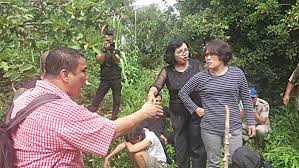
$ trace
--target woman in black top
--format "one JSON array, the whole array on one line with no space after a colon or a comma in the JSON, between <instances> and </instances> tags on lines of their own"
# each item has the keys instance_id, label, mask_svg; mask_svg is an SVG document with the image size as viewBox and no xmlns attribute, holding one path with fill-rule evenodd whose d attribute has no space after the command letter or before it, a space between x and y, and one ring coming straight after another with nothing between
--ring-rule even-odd
<instances>
[{"instance_id":1,"label":"woman in black top","mask_svg":"<svg viewBox=\"0 0 299 168\"><path fill-rule=\"evenodd\" d=\"M169 92L170 97L169 108L171 113L171 117L174 134L174 138L176 154L176 163L179 168L190 168L190 158L192 161L192 167L200 168L201 167L206 167L206 154L200 133L200 118L196 114L192 115L190 113L183 104L178 96L179 91L190 78L198 72L202 70L202 67L199 61L190 58L190 52L189 47L187 43L184 39L179 38L171 41L168 45L165 55L165 60L168 65L161 70L156 80L150 89L148 93L148 100L155 102L155 97L161 90L165 84ZM201 105L199 94L194 93L192 97L194 102L197 102L200 107Z\"/></svg>"}]
</instances>

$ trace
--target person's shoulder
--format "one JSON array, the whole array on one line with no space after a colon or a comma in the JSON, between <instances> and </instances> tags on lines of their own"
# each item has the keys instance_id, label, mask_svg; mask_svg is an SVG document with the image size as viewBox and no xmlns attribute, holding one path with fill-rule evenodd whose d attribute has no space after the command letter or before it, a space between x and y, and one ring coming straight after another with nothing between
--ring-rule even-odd
<instances>
[{"instance_id":1,"label":"person's shoulder","mask_svg":"<svg viewBox=\"0 0 299 168\"><path fill-rule=\"evenodd\" d=\"M167 74L168 73L170 73L168 72L174 69L175 68L171 65L164 65L166 66L162 67L161 71L165 70Z\"/></svg>"},{"instance_id":2,"label":"person's shoulder","mask_svg":"<svg viewBox=\"0 0 299 168\"><path fill-rule=\"evenodd\" d=\"M257 99L257 103L259 103L261 105L269 105L269 104L266 100L259 98Z\"/></svg>"},{"instance_id":3,"label":"person's shoulder","mask_svg":"<svg viewBox=\"0 0 299 168\"><path fill-rule=\"evenodd\" d=\"M37 80L42 80L39 78L34 78L34 79L27 81L26 81L22 83L20 88L24 88L29 89L34 88L36 86Z\"/></svg>"},{"instance_id":4,"label":"person's shoulder","mask_svg":"<svg viewBox=\"0 0 299 168\"><path fill-rule=\"evenodd\" d=\"M168 65L170 64L163 66L162 70L163 69L173 69L175 67L172 65Z\"/></svg>"},{"instance_id":5,"label":"person's shoulder","mask_svg":"<svg viewBox=\"0 0 299 168\"><path fill-rule=\"evenodd\" d=\"M233 71L239 72L243 72L239 67L233 66L229 66L229 69Z\"/></svg>"},{"instance_id":6,"label":"person's shoulder","mask_svg":"<svg viewBox=\"0 0 299 168\"><path fill-rule=\"evenodd\" d=\"M146 137L156 137L155 133L152 131L148 129L146 129L145 132Z\"/></svg>"},{"instance_id":7,"label":"person's shoulder","mask_svg":"<svg viewBox=\"0 0 299 168\"><path fill-rule=\"evenodd\" d=\"M195 67L197 70L199 68L201 72L203 69L202 63L198 60L196 59L190 59L189 61L190 65Z\"/></svg>"},{"instance_id":8,"label":"person's shoulder","mask_svg":"<svg viewBox=\"0 0 299 168\"><path fill-rule=\"evenodd\" d=\"M159 141L159 139L153 131L147 130L145 132L145 139L146 139L152 143L150 144L153 144Z\"/></svg>"},{"instance_id":9,"label":"person's shoulder","mask_svg":"<svg viewBox=\"0 0 299 168\"><path fill-rule=\"evenodd\" d=\"M206 77L205 78L209 75L208 69L202 69L204 70L200 71L194 75L196 78Z\"/></svg>"},{"instance_id":10,"label":"person's shoulder","mask_svg":"<svg viewBox=\"0 0 299 168\"><path fill-rule=\"evenodd\" d=\"M233 66L229 66L229 71L235 74L244 75L245 75L243 71L244 70L242 70L238 67Z\"/></svg>"},{"instance_id":11,"label":"person's shoulder","mask_svg":"<svg viewBox=\"0 0 299 168\"><path fill-rule=\"evenodd\" d=\"M188 60L190 61L189 62L193 64L199 64L200 62L200 61L192 58Z\"/></svg>"},{"instance_id":12,"label":"person's shoulder","mask_svg":"<svg viewBox=\"0 0 299 168\"><path fill-rule=\"evenodd\" d=\"M119 55L121 55L121 51L119 49L115 49L115 53Z\"/></svg>"}]
</instances>

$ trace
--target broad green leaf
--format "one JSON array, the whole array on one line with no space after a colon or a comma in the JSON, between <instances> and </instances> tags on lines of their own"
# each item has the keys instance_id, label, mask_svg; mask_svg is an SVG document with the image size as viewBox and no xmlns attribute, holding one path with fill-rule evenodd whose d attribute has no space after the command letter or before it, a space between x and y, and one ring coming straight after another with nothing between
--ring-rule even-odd
<instances>
[{"instance_id":1,"label":"broad green leaf","mask_svg":"<svg viewBox=\"0 0 299 168\"><path fill-rule=\"evenodd\" d=\"M20 66L19 69L22 73L25 71L32 69L34 67L30 64L24 64Z\"/></svg>"},{"instance_id":2,"label":"broad green leaf","mask_svg":"<svg viewBox=\"0 0 299 168\"><path fill-rule=\"evenodd\" d=\"M3 76L4 78L8 78L12 76L16 73L18 73L18 72L11 70L9 71L7 71Z\"/></svg>"},{"instance_id":3,"label":"broad green leaf","mask_svg":"<svg viewBox=\"0 0 299 168\"><path fill-rule=\"evenodd\" d=\"M20 77L21 76L20 73L16 72L14 73L10 76L10 80L13 81L17 81Z\"/></svg>"},{"instance_id":4,"label":"broad green leaf","mask_svg":"<svg viewBox=\"0 0 299 168\"><path fill-rule=\"evenodd\" d=\"M3 62L0 62L0 67L4 69L4 71L8 71L9 67L9 65L5 62L1 61Z\"/></svg>"}]
</instances>

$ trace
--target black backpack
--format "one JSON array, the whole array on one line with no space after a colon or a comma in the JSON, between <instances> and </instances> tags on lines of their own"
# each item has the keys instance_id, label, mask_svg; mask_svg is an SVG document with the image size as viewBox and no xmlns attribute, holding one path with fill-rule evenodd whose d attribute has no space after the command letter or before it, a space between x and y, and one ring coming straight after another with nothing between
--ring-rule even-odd
<instances>
[{"instance_id":1,"label":"black backpack","mask_svg":"<svg viewBox=\"0 0 299 168\"><path fill-rule=\"evenodd\" d=\"M14 131L18 124L19 124L32 112L39 107L48 102L55 100L60 99L60 97L50 94L46 94L36 98L32 101L24 108L22 110L18 111L16 116L12 119L10 119L11 113L12 113L13 105L11 106L9 110L6 114L5 121L1 120L0 121L0 168L14 168L17 160L16 159L16 155L15 151L13 147L13 142L10 133Z\"/></svg>"}]
</instances>

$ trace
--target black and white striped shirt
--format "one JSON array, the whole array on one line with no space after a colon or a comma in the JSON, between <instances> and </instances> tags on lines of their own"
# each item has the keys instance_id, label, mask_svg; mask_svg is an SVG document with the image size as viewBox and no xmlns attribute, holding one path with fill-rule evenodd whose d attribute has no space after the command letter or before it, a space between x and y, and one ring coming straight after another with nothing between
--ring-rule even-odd
<instances>
[{"instance_id":1,"label":"black and white striped shirt","mask_svg":"<svg viewBox=\"0 0 299 168\"><path fill-rule=\"evenodd\" d=\"M209 131L217 133L224 133L225 123L225 105L229 105L230 115L230 132L234 130L241 129L242 123L240 116L240 112L238 104L239 96L243 102L245 113L245 117L249 125L254 125L255 121L253 109L252 102L249 95L249 91L247 81L245 76L241 69L234 67L230 66L225 74L220 76L215 76L211 74L206 70L200 72L193 76L184 86L180 91L179 95L182 101L190 112L193 114L198 107L191 99L189 95L196 90L200 95L205 113L201 121L201 127Z\"/></svg>"}]
</instances>

